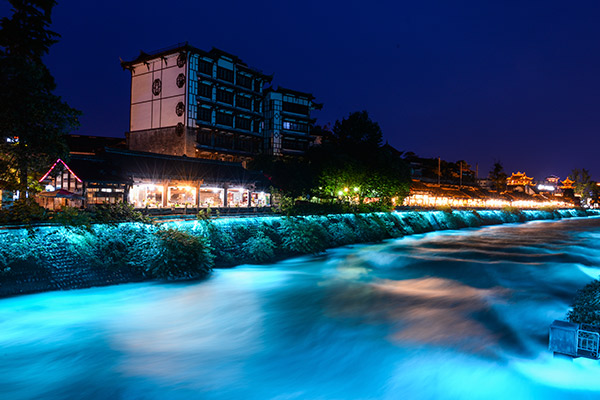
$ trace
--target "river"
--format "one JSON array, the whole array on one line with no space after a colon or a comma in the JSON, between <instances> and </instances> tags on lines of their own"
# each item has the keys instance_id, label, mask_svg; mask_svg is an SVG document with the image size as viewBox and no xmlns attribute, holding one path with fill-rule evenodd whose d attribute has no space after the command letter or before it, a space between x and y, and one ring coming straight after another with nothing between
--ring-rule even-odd
<instances>
[{"instance_id":1,"label":"river","mask_svg":"<svg viewBox=\"0 0 600 400\"><path fill-rule=\"evenodd\" d=\"M533 222L410 236L372 245L349 246L328 251L324 255L298 258L270 265L245 265L226 270L216 270L208 280L191 283L147 283L28 295L0 300L0 398L5 399L398 399L529 399L598 398L600 394L600 362L581 358L573 361L553 357L548 351L548 325L555 319L563 319L576 291L600 273L600 218L554 221Z\"/></svg>"}]
</instances>

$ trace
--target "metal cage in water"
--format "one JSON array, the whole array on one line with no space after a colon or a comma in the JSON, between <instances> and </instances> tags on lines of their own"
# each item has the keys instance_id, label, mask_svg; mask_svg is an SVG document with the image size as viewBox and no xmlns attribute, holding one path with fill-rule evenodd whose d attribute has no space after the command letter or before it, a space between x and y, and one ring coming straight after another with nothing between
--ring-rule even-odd
<instances>
[{"instance_id":1,"label":"metal cage in water","mask_svg":"<svg viewBox=\"0 0 600 400\"><path fill-rule=\"evenodd\" d=\"M557 354L567 355L573 357L584 357L598 360L600 351L600 327L586 324L580 324L557 320L550 325L549 340L549 350Z\"/></svg>"}]
</instances>

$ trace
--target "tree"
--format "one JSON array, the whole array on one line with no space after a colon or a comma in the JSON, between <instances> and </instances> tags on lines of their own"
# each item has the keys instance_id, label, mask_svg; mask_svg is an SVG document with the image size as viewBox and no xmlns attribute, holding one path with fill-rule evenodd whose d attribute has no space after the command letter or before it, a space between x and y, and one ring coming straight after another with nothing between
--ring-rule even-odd
<instances>
[{"instance_id":1,"label":"tree","mask_svg":"<svg viewBox=\"0 0 600 400\"><path fill-rule=\"evenodd\" d=\"M395 197L400 200L408 194L410 187L410 169L407 163L402 157L403 153L396 150L387 144L382 146L382 131L378 124L371 119L366 111L351 113L347 118L335 122L333 130L333 140L311 150L308 155L313 167L316 185L313 189L313 194L321 198L339 198L361 202L366 198L377 198L383 202L391 204L391 199Z\"/></svg>"},{"instance_id":2,"label":"tree","mask_svg":"<svg viewBox=\"0 0 600 400\"><path fill-rule=\"evenodd\" d=\"M588 170L583 168L581 169L573 169L571 173L568 177L574 182L574 193L580 196L582 204L588 204L592 199L597 198L598 194L598 188L597 183L592 180Z\"/></svg>"},{"instance_id":3,"label":"tree","mask_svg":"<svg viewBox=\"0 0 600 400\"><path fill-rule=\"evenodd\" d=\"M321 144L310 148L303 157L260 157L250 164L251 168L261 170L269 177L274 187L282 191L285 196L294 199L315 197L333 202L362 203L366 198L379 199L383 205L391 205L392 199L396 197L399 202L408 194L410 187L410 169L402 154L388 145L381 146L382 139L380 126L371 120L366 111L352 113L347 119L336 122L332 134L322 129L324 139Z\"/></svg>"},{"instance_id":4,"label":"tree","mask_svg":"<svg viewBox=\"0 0 600 400\"><path fill-rule=\"evenodd\" d=\"M498 191L504 190L506 186L507 175L504 171L503 165L499 161L495 161L492 169L489 173L489 178L494 184L495 189Z\"/></svg>"},{"instance_id":5,"label":"tree","mask_svg":"<svg viewBox=\"0 0 600 400\"><path fill-rule=\"evenodd\" d=\"M345 151L357 155L363 155L380 147L382 143L382 133L381 129L377 123L371 120L367 111L354 112L350 114L347 119L342 119L342 121L336 121L333 128L333 133L338 145Z\"/></svg>"},{"instance_id":6,"label":"tree","mask_svg":"<svg viewBox=\"0 0 600 400\"><path fill-rule=\"evenodd\" d=\"M64 138L66 133L78 126L79 112L69 106L53 93L56 86L52 75L41 59L47 54L51 45L57 42L59 35L49 30L52 9L57 3L53 0L10 0L13 14L11 18L3 17L0 23L0 91L0 182L6 189L19 190L20 199L24 199L30 187L28 180L32 181L57 158L63 158L69 154Z\"/></svg>"}]
</instances>

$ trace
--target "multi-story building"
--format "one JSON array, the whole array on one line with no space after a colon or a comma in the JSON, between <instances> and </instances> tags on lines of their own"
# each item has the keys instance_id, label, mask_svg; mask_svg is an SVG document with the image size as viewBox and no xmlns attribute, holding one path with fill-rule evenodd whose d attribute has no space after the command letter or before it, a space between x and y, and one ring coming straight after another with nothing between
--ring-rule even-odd
<instances>
[{"instance_id":1,"label":"multi-story building","mask_svg":"<svg viewBox=\"0 0 600 400\"><path fill-rule=\"evenodd\" d=\"M302 153L307 150L313 139L310 134L315 120L311 118L310 114L313 109L320 109L322 105L313 102L314 95L279 87L275 90L271 88L265 90L264 106L265 110L265 133L267 140L266 147L269 153L277 155Z\"/></svg>"},{"instance_id":2,"label":"multi-story building","mask_svg":"<svg viewBox=\"0 0 600 400\"><path fill-rule=\"evenodd\" d=\"M291 153L305 150L310 142L310 127L314 122L310 117L310 110L316 108L312 95L280 88L276 90L263 90L266 84L271 82L272 77L250 67L236 56L214 48L207 52L186 44L151 53L142 52L135 60L120 63L123 67L131 71L130 125L128 135L128 149L156 153L230 161L245 161L260 153L276 154Z\"/></svg>"},{"instance_id":3,"label":"multi-story building","mask_svg":"<svg viewBox=\"0 0 600 400\"><path fill-rule=\"evenodd\" d=\"M214 48L207 52L184 44L150 54L142 52L136 59L120 64L132 73L131 87L130 126L127 141L131 150L139 150L165 154L233 161L243 161L260 152L264 143L263 86L272 78L251 67L235 56Z\"/></svg>"}]
</instances>

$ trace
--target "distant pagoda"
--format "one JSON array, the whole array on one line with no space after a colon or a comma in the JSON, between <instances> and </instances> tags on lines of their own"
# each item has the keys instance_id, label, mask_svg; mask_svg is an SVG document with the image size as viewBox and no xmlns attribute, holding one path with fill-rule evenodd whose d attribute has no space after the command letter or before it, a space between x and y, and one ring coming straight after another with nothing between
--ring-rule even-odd
<instances>
[{"instance_id":1,"label":"distant pagoda","mask_svg":"<svg viewBox=\"0 0 600 400\"><path fill-rule=\"evenodd\" d=\"M574 187L573 185L575 182L567 177L565 180L561 181L562 185L561 187L560 185L560 189L564 190L567 189L574 189Z\"/></svg>"},{"instance_id":2,"label":"distant pagoda","mask_svg":"<svg viewBox=\"0 0 600 400\"><path fill-rule=\"evenodd\" d=\"M507 186L533 186L532 182L533 178L529 177L527 177L525 173L517 172L518 173L514 173L509 177L508 177L506 182Z\"/></svg>"}]
</instances>

